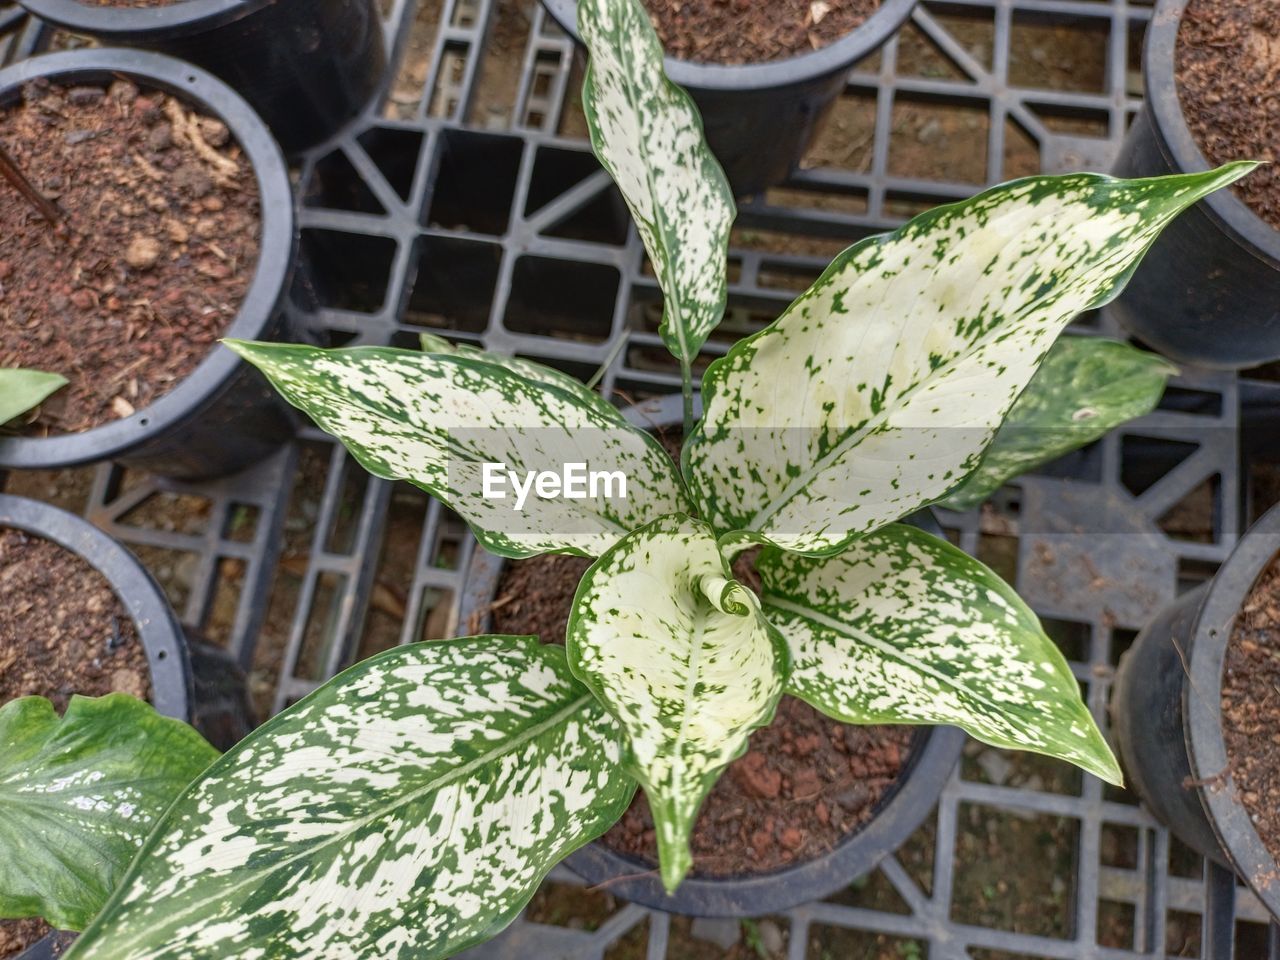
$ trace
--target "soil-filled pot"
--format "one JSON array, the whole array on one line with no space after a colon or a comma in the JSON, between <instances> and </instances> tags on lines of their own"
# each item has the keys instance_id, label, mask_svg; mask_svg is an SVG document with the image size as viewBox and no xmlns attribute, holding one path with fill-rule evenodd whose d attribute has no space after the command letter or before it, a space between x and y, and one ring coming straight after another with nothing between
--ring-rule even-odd
<instances>
[{"instance_id":1,"label":"soil-filled pot","mask_svg":"<svg viewBox=\"0 0 1280 960\"><path fill-rule=\"evenodd\" d=\"M785 179L804 154L828 109L844 89L846 76L855 63L880 48L910 16L917 0L885 0L859 27L819 49L771 62L732 64L694 62L669 56L665 60L666 75L690 93L701 112L708 143L723 166L736 196L752 195ZM576 0L541 0L554 19L578 41Z\"/></svg>"},{"instance_id":2,"label":"soil-filled pot","mask_svg":"<svg viewBox=\"0 0 1280 960\"><path fill-rule=\"evenodd\" d=\"M64 610L61 617L45 617L65 635L28 640L37 661L33 678L24 675L29 660L21 649L6 649L10 643L24 643L0 629L0 707L16 693L47 695L61 713L72 694L98 696L117 690L147 699L161 714L192 723L214 746L226 751L255 726L242 669L226 652L195 639L180 624L160 587L127 548L85 520L48 504L0 493L0 569L10 578L23 576L11 554L19 550L39 551L32 562L42 562L38 584L9 580L8 590L23 595L52 596L55 602L34 608L44 612L57 608L55 590L75 584L75 616ZM53 932L17 955L14 960L44 960L59 956L72 935ZM100 655L85 659L84 652L102 636ZM8 602L0 610L0 625L15 609ZM92 622L100 616L108 626Z\"/></svg>"},{"instance_id":3,"label":"soil-filled pot","mask_svg":"<svg viewBox=\"0 0 1280 960\"><path fill-rule=\"evenodd\" d=\"M955 728L853 727L830 721L798 701L784 697L773 725L754 734L747 754L728 769L705 805L693 841L695 868L673 896L665 893L653 862L652 831L647 805L640 795L622 820L606 836L570 855L566 865L592 884L603 884L621 898L669 912L693 916L726 917L760 916L824 897L869 872L908 838L932 810L963 749L964 734ZM476 549L460 606L459 635L488 632L541 634L545 642L562 629L577 581L587 561L570 557L534 558L524 570ZM675 395L629 408L625 415L636 425L659 432L679 427L682 418L681 399ZM529 585L524 605L504 602L499 590L520 590L516 582ZM842 769L843 783L818 774ZM803 819L796 825L786 819L797 811ZM716 809L732 809L732 816L715 816ZM930 517L920 524L936 527Z\"/></svg>"},{"instance_id":4,"label":"soil-filled pot","mask_svg":"<svg viewBox=\"0 0 1280 960\"><path fill-rule=\"evenodd\" d=\"M1273 678L1237 658L1250 650L1265 663L1280 658L1280 639L1269 651L1250 638L1250 618L1272 606L1280 623L1280 608L1259 600L1254 588L1265 586L1280 597L1275 560L1280 554L1280 508L1274 508L1249 530L1212 581L1182 596L1144 629L1120 661L1111 710L1118 752L1129 782L1158 819L1199 853L1234 870L1251 886L1274 917L1280 918L1280 868L1261 835L1269 826L1255 819L1258 801L1266 805L1273 817L1280 808L1272 796L1258 796L1252 759L1238 756L1240 724L1233 711L1246 700L1280 721ZM1246 740L1269 755L1269 768L1280 783L1280 749L1272 738L1280 733L1280 722L1271 729L1248 730ZM1237 687L1248 683L1252 676L1263 686L1262 696L1241 696ZM1236 775L1244 769L1251 782L1242 784ZM1280 831L1270 824L1274 850Z\"/></svg>"},{"instance_id":5,"label":"soil-filled pot","mask_svg":"<svg viewBox=\"0 0 1280 960\"><path fill-rule=\"evenodd\" d=\"M259 112L287 153L296 153L324 141L358 115L379 89L388 65L377 0L168 0L19 0L25 8L42 19L73 32L98 38L104 45L139 48L173 56L205 68L227 82Z\"/></svg>"},{"instance_id":6,"label":"soil-filled pot","mask_svg":"<svg viewBox=\"0 0 1280 960\"><path fill-rule=\"evenodd\" d=\"M1235 189L1218 191L1192 208L1163 231L1112 310L1126 329L1153 348L1174 359L1211 367L1242 368L1280 358L1280 228L1257 213ZM1212 119L1190 100L1180 78L1178 44L1188 0L1158 0L1147 34L1144 63L1146 100L1125 141L1112 172L1126 178L1202 171L1228 159L1266 159L1218 144L1219 155L1209 159L1192 126ZM1210 82L1229 83L1230 64L1221 64L1219 69L1204 71ZM1265 103L1273 88L1256 89L1256 100ZM1228 1L1243 8L1259 9L1243 0ZM1215 93L1210 98L1221 109L1222 99ZM1280 191L1280 180L1271 189ZM1273 208L1280 211L1280 197Z\"/></svg>"},{"instance_id":7,"label":"soil-filled pot","mask_svg":"<svg viewBox=\"0 0 1280 960\"><path fill-rule=\"evenodd\" d=\"M169 477L200 479L232 473L269 455L293 434L295 419L259 374L215 340L219 338L272 339L284 330L284 302L296 247L294 203L284 159L262 121L233 90L205 71L170 58L138 51L89 49L32 58L0 72L0 132L7 125L47 124L49 142L30 136L9 146L34 169L26 171L36 187L59 198L75 236L61 239L11 191L5 196L7 248L0 251L6 286L0 303L11 337L0 341L0 366L27 366L62 373L72 379L63 401L75 418L91 408L77 392L98 393L99 415L61 427L0 436L0 468L63 468L112 458ZM39 351L68 352L49 365ZM70 350L75 338L98 338Z\"/></svg>"},{"instance_id":8,"label":"soil-filled pot","mask_svg":"<svg viewBox=\"0 0 1280 960\"><path fill-rule=\"evenodd\" d=\"M192 719L192 674L183 632L160 588L134 557L123 546L81 518L37 501L0 494L0 538L7 538L18 532L27 543L26 549L44 551L35 559L46 562L44 575L65 581L69 570L79 586L90 586L72 600L93 610L98 602L92 594L110 589L119 609L100 611L111 627L86 623L78 625L92 634L107 633L110 639L103 642L101 676L81 690L44 690L62 710L70 693L87 692L98 695L117 689L145 695L161 714L187 721ZM0 658L7 681L21 682L22 650L4 649L11 643L22 644L23 638L0 635ZM35 960L54 955L54 949L67 935L50 934L18 955L19 960ZM4 555L12 545L0 540L0 566L10 578L22 575L17 562ZM55 665L47 669L46 675L65 672ZM127 618L130 623L119 624L116 617ZM124 670L127 680L118 676Z\"/></svg>"}]
</instances>

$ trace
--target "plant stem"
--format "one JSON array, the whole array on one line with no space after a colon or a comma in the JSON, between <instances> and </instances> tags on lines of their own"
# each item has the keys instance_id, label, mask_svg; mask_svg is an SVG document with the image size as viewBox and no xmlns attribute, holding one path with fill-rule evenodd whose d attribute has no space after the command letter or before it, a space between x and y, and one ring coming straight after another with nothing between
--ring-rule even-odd
<instances>
[{"instance_id":1,"label":"plant stem","mask_svg":"<svg viewBox=\"0 0 1280 960\"><path fill-rule=\"evenodd\" d=\"M587 389L594 389L602 380L629 340L631 330L624 330L618 342L595 373L586 383Z\"/></svg>"},{"instance_id":2,"label":"plant stem","mask_svg":"<svg viewBox=\"0 0 1280 960\"><path fill-rule=\"evenodd\" d=\"M693 381L691 360L687 358L682 358L681 363L682 373L684 433L686 440L692 435L695 423L694 416L693 387Z\"/></svg>"},{"instance_id":3,"label":"plant stem","mask_svg":"<svg viewBox=\"0 0 1280 960\"><path fill-rule=\"evenodd\" d=\"M38 190L21 170L13 158L4 147L0 144L0 173L36 210L42 217L55 227L61 225L63 217L58 207Z\"/></svg>"}]
</instances>

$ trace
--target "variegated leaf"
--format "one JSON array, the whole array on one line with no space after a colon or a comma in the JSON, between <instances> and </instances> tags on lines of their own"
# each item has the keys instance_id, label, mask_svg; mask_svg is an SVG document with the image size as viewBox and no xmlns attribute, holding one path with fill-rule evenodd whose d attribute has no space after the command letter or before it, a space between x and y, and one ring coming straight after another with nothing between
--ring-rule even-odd
<instances>
[{"instance_id":1,"label":"variegated leaf","mask_svg":"<svg viewBox=\"0 0 1280 960\"><path fill-rule=\"evenodd\" d=\"M507 368L508 370L536 383L542 383L557 387L574 396L587 405L595 407L604 415L620 422L626 422L624 415L604 397L575 378L555 368L521 357L507 356L488 351L463 343L454 343L434 334L424 333L419 336L422 352L468 357Z\"/></svg>"},{"instance_id":2,"label":"variegated leaf","mask_svg":"<svg viewBox=\"0 0 1280 960\"><path fill-rule=\"evenodd\" d=\"M645 432L552 384L532 381L506 367L474 357L368 347L324 351L310 346L226 341L231 348L263 371L287 400L310 415L320 427L337 437L366 469L382 478L408 480L442 500L469 522L479 541L492 552L512 558L553 551L596 557L625 534L665 514L687 508L677 469L658 443ZM614 482L595 484L586 497L541 496L524 482L537 472L562 472L567 464L583 464L589 470L615 474ZM486 463L514 472L527 493L522 503L512 482L494 483L486 495Z\"/></svg>"},{"instance_id":3,"label":"variegated leaf","mask_svg":"<svg viewBox=\"0 0 1280 960\"><path fill-rule=\"evenodd\" d=\"M709 527L684 515L661 519L621 541L591 567L580 584L569 621L567 640L571 667L621 723L627 741L626 764L645 789L655 819L663 883L673 891L692 864L687 841L698 810L722 770L745 750L750 732L771 721L789 669L785 645L763 617L755 594L732 579Z\"/></svg>"},{"instance_id":4,"label":"variegated leaf","mask_svg":"<svg viewBox=\"0 0 1280 960\"><path fill-rule=\"evenodd\" d=\"M400 647L359 663L267 723L222 758L174 804L102 913L77 943L67 960L253 960L426 960L444 958L496 933L518 913L552 865L619 819L635 789L618 764L621 749L617 725L569 672L562 649L540 646L534 638L481 637Z\"/></svg>"},{"instance_id":5,"label":"variegated leaf","mask_svg":"<svg viewBox=\"0 0 1280 960\"><path fill-rule=\"evenodd\" d=\"M1090 174L1031 178L996 187L969 200L929 211L892 233L850 247L773 325L739 344L711 366L704 381L705 415L687 449L691 490L699 513L730 541L764 541L813 556L834 553L855 538L942 497L970 473L1059 333L1074 316L1114 298L1161 229L1190 203L1246 174L1255 164L1237 163L1207 173L1128 181Z\"/></svg>"},{"instance_id":6,"label":"variegated leaf","mask_svg":"<svg viewBox=\"0 0 1280 960\"><path fill-rule=\"evenodd\" d=\"M58 374L28 369L10 368L0 368L0 427L33 409L68 382L65 377Z\"/></svg>"},{"instance_id":7,"label":"variegated leaf","mask_svg":"<svg viewBox=\"0 0 1280 960\"><path fill-rule=\"evenodd\" d=\"M37 696L14 700L0 708L0 886L0 918L41 917L59 929L80 930L98 913L142 844L169 805L219 754L187 724L158 714L150 705L118 692L99 698L72 697L62 719L48 700Z\"/></svg>"},{"instance_id":8,"label":"variegated leaf","mask_svg":"<svg viewBox=\"0 0 1280 960\"><path fill-rule=\"evenodd\" d=\"M1008 415L985 454L978 469L942 501L943 506L965 511L980 504L1004 483L1040 465L1093 442L1126 421L1149 413L1159 403L1169 377L1179 372L1169 361L1123 342L1097 337L1065 336L1057 341Z\"/></svg>"},{"instance_id":9,"label":"variegated leaf","mask_svg":"<svg viewBox=\"0 0 1280 960\"><path fill-rule=\"evenodd\" d=\"M687 93L667 79L663 66L663 49L641 0L578 0L578 27L591 56L583 87L583 105L595 153L616 182L631 211L664 293L664 318L659 332L671 352L689 366L722 317L727 297L727 244L736 211L731 190L720 166L706 144L700 115Z\"/></svg>"},{"instance_id":10,"label":"variegated leaf","mask_svg":"<svg viewBox=\"0 0 1280 960\"><path fill-rule=\"evenodd\" d=\"M861 539L845 553L829 558L808 558L767 547L758 559L765 613L787 639L793 662L788 690L836 720L853 723L953 724L992 745L1032 751L1067 760L1112 783L1121 783L1120 769L1079 694L1079 687L1061 653L1043 631L1036 616L998 575L950 544L908 525L892 524Z\"/></svg>"}]
</instances>

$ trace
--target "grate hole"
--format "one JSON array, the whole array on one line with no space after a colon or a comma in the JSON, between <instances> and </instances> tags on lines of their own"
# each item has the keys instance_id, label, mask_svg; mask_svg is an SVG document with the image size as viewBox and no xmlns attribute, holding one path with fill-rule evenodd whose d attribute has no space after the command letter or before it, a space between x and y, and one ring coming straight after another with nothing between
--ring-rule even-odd
<instances>
[{"instance_id":1,"label":"grate hole","mask_svg":"<svg viewBox=\"0 0 1280 960\"><path fill-rule=\"evenodd\" d=\"M419 158L424 138L422 134L416 131L390 127L374 126L361 133L357 140L390 185L402 199L408 201L411 195Z\"/></svg>"},{"instance_id":2,"label":"grate hole","mask_svg":"<svg viewBox=\"0 0 1280 960\"><path fill-rule=\"evenodd\" d=\"M1139 496L1198 451L1199 444L1166 438L1131 434L1122 437L1120 482L1134 495Z\"/></svg>"},{"instance_id":3,"label":"grate hole","mask_svg":"<svg viewBox=\"0 0 1280 960\"><path fill-rule=\"evenodd\" d=\"M619 269L610 265L545 257L525 256L517 260L513 272L511 290L503 324L508 331L585 341L601 342L610 338L620 281Z\"/></svg>"},{"instance_id":4,"label":"grate hole","mask_svg":"<svg viewBox=\"0 0 1280 960\"><path fill-rule=\"evenodd\" d=\"M1101 899L1098 902L1097 927L1097 942L1100 946L1124 949L1130 949L1134 947L1136 930L1135 922L1136 912L1133 904Z\"/></svg>"},{"instance_id":5,"label":"grate hole","mask_svg":"<svg viewBox=\"0 0 1280 960\"><path fill-rule=\"evenodd\" d=\"M1066 940L1074 936L1074 890L1078 860L1080 823L1073 818L1045 815L1026 810L1012 811L965 802L958 809L953 892L951 916L954 920L990 928ZM1041 869L1010 874L1008 864L1042 864Z\"/></svg>"},{"instance_id":6,"label":"grate hole","mask_svg":"<svg viewBox=\"0 0 1280 960\"><path fill-rule=\"evenodd\" d=\"M418 242L416 272L402 321L412 326L480 333L487 329L495 290L498 282L502 250L498 245L448 237L422 236Z\"/></svg>"},{"instance_id":7,"label":"grate hole","mask_svg":"<svg viewBox=\"0 0 1280 960\"><path fill-rule=\"evenodd\" d=\"M300 272L319 306L374 314L382 309L389 289L391 268L396 255L397 245L395 239L319 229L304 229L301 235Z\"/></svg>"},{"instance_id":8,"label":"grate hole","mask_svg":"<svg viewBox=\"0 0 1280 960\"><path fill-rule=\"evenodd\" d=\"M524 149L523 141L516 137L457 130L444 130L438 140L435 183L426 221L430 226L496 235L502 235L508 227L513 199Z\"/></svg>"},{"instance_id":9,"label":"grate hole","mask_svg":"<svg viewBox=\"0 0 1280 960\"><path fill-rule=\"evenodd\" d=\"M1166 950L1169 957L1188 958L1199 958L1202 954L1202 921L1198 914L1170 909L1166 914L1165 929Z\"/></svg>"},{"instance_id":10,"label":"grate hole","mask_svg":"<svg viewBox=\"0 0 1280 960\"><path fill-rule=\"evenodd\" d=\"M893 176L953 183L984 184L987 178L988 133L990 124L989 105L955 100L943 102L900 95L895 100L889 146L888 172Z\"/></svg>"},{"instance_id":11,"label":"grate hole","mask_svg":"<svg viewBox=\"0 0 1280 960\"><path fill-rule=\"evenodd\" d=\"M1025 11L1015 11L1010 35L1008 77L1010 85L1023 88L1100 93L1106 91L1107 48L1109 37L1109 21L1101 18L1049 18Z\"/></svg>"},{"instance_id":12,"label":"grate hole","mask_svg":"<svg viewBox=\"0 0 1280 960\"><path fill-rule=\"evenodd\" d=\"M304 204L311 207L371 214L382 214L386 212L345 154L340 150L335 150L316 163L303 197Z\"/></svg>"}]
</instances>

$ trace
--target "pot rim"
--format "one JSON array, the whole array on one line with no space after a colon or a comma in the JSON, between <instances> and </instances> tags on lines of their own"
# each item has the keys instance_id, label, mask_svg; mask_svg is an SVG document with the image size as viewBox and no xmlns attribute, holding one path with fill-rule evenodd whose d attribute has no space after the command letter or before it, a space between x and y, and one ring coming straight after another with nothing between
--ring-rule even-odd
<instances>
[{"instance_id":1,"label":"pot rim","mask_svg":"<svg viewBox=\"0 0 1280 960\"><path fill-rule=\"evenodd\" d=\"M1198 781L1221 782L1221 787L1206 786L1198 791L1214 831L1233 865L1274 916L1280 917L1280 869L1258 833L1246 808L1235 798L1222 726L1221 694L1225 657L1237 615L1260 575L1280 551L1280 506L1273 507L1243 536L1213 580L1196 616L1187 683L1183 683L1184 728L1192 775Z\"/></svg>"},{"instance_id":2,"label":"pot rim","mask_svg":"<svg viewBox=\"0 0 1280 960\"><path fill-rule=\"evenodd\" d=\"M694 62L667 56L663 60L666 73L672 81L686 88L708 90L757 90L782 87L803 83L842 71L883 45L909 17L918 0L884 0L879 9L852 31L822 48L778 61L732 65ZM577 28L576 0L542 0L543 5L555 21L581 46L582 40Z\"/></svg>"},{"instance_id":3,"label":"pot rim","mask_svg":"<svg viewBox=\"0 0 1280 960\"><path fill-rule=\"evenodd\" d=\"M146 654L152 685L152 706L163 715L189 722L191 718L191 672L184 634L173 610L158 584L130 551L109 535L84 519L52 505L20 496L0 493L0 527L17 529L54 543L83 559L104 578L134 621Z\"/></svg>"},{"instance_id":4,"label":"pot rim","mask_svg":"<svg viewBox=\"0 0 1280 960\"><path fill-rule=\"evenodd\" d=\"M598 839L576 850L565 859L565 865L593 885L608 881L610 890L625 900L676 914L711 917L751 917L778 911L827 896L862 872L868 872L899 847L929 815L956 765L967 737L961 729L948 726L921 726L913 733L910 757L896 781L875 806L870 820L842 838L831 851L807 860L750 876L715 878L687 877L674 895L667 895L650 864L606 848ZM459 609L459 636L468 629L470 621L492 601L505 560L478 549L474 551ZM622 412L630 423L647 428L676 425L682 421L682 397L669 395L628 407ZM695 414L701 415L701 397L696 400Z\"/></svg>"},{"instance_id":5,"label":"pot rim","mask_svg":"<svg viewBox=\"0 0 1280 960\"><path fill-rule=\"evenodd\" d=\"M1213 168L1192 134L1182 108L1175 72L1175 55L1181 21L1188 0L1157 0L1147 32L1144 54L1144 88L1145 102L1152 116L1157 142L1174 170L1187 173L1208 171ZM1223 231L1245 250L1276 267L1280 267L1280 232L1261 218L1231 189L1215 191L1203 200Z\"/></svg>"},{"instance_id":6,"label":"pot rim","mask_svg":"<svg viewBox=\"0 0 1280 960\"><path fill-rule=\"evenodd\" d=\"M224 122L248 158L257 180L260 200L260 248L254 276L237 313L223 335L229 338L257 339L282 306L294 258L296 212L285 160L266 126L248 104L225 83L200 68L160 54L125 49L84 49L38 56L0 70L0 107L16 99L24 83L41 78L65 82L109 80L121 74L145 87L157 88L182 98ZM73 435L43 438L0 438L0 467L26 469L66 467L115 458L168 432L216 395L241 368L243 362L225 346L215 345L194 370L165 396L129 416ZM202 0L186 0L161 10L177 9Z\"/></svg>"},{"instance_id":7,"label":"pot rim","mask_svg":"<svg viewBox=\"0 0 1280 960\"><path fill-rule=\"evenodd\" d=\"M158 40L202 32L247 16L278 0L189 0L165 6L139 8L135 7L91 6L78 0L17 0L29 13L67 30L115 40Z\"/></svg>"}]
</instances>

